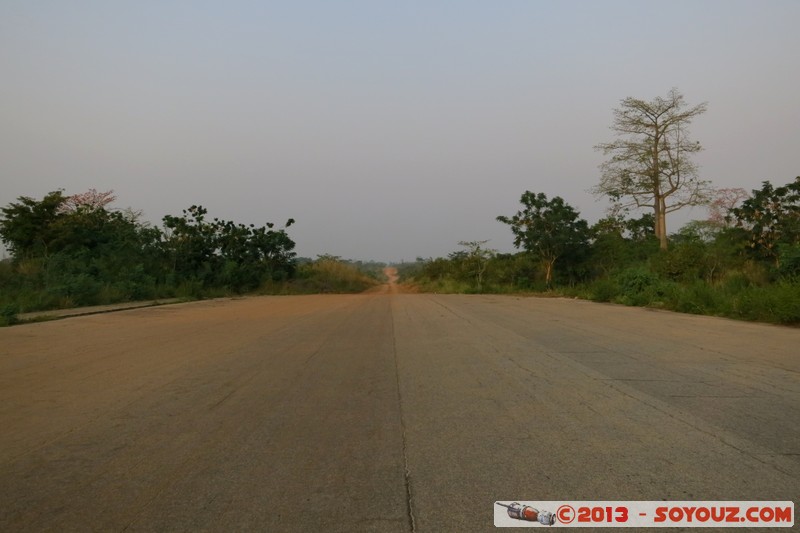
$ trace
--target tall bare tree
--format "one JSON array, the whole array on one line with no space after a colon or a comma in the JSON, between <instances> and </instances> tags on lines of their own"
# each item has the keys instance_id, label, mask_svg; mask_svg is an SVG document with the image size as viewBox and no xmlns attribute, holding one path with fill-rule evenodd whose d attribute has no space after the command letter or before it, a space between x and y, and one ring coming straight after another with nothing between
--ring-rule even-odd
<instances>
[{"instance_id":1,"label":"tall bare tree","mask_svg":"<svg viewBox=\"0 0 800 533\"><path fill-rule=\"evenodd\" d=\"M706 102L688 108L682 94L673 87L665 98L658 97L650 102L630 97L621 101L620 107L614 110L614 121L611 128L618 137L614 141L597 145L595 149L611 157L600 166L601 178L599 185L592 190L595 194L608 196L622 208L652 208L656 222L655 230L662 249L667 249L666 215L687 206L699 205L707 203L710 191L709 183L698 178L697 165L692 162L691 155L703 150L699 143L690 140L687 129L693 119L706 111Z\"/></svg>"}]
</instances>

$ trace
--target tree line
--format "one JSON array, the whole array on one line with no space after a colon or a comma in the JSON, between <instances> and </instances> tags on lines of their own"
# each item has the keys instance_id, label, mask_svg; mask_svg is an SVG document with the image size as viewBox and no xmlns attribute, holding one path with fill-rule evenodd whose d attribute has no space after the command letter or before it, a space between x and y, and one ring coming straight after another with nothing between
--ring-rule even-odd
<instances>
[{"instance_id":1,"label":"tree line","mask_svg":"<svg viewBox=\"0 0 800 533\"><path fill-rule=\"evenodd\" d=\"M689 124L706 111L706 103L690 106L675 88L666 95L649 101L628 97L614 111L613 140L594 147L606 156L594 194L610 199L608 216L591 225L561 197L526 190L520 197L521 208L514 214L497 216L497 221L510 227L518 253L500 255L483 241L460 241L461 249L441 258L398 265L401 276L429 290L459 292L545 291L597 300L788 323L800 321L800 177L780 186L767 181L750 193L742 189L716 189L700 177L692 156L703 148L689 134ZM193 297L250 292L357 292L377 282L383 263L356 264L331 255L313 261L295 257L295 244L286 231L295 221L290 218L281 228L269 223L258 227L210 217L205 207L194 204L177 215L165 215L160 228L142 221L140 211L113 208L114 192L92 190L72 196L56 190L39 200L24 196L0 210L0 237L12 255L11 260L0 262L0 324L11 322L19 311L176 296ZM667 229L668 215L686 206L708 206L709 219L692 222L670 235Z\"/></svg>"},{"instance_id":2,"label":"tree line","mask_svg":"<svg viewBox=\"0 0 800 533\"><path fill-rule=\"evenodd\" d=\"M0 236L12 258L0 262L0 326L15 323L20 312L131 301L177 297L187 299L257 292L263 294L297 294L339 292L360 292L378 283L384 263L349 261L333 255L322 255L315 259L297 257L294 241L286 230L296 222L290 217L281 228L270 222L260 226L212 217L204 206L192 205L177 215L165 215L159 227L142 221L141 213L132 209L118 209L111 206L116 199L112 191L100 192L93 189L79 194L65 195L63 191L52 191L39 200L24 196L0 209Z\"/></svg>"},{"instance_id":3,"label":"tree line","mask_svg":"<svg viewBox=\"0 0 800 533\"><path fill-rule=\"evenodd\" d=\"M402 280L418 284L423 291L464 293L532 291L633 305L650 306L687 312L784 323L800 323L800 176L786 184L777 186L768 181L745 196L743 189L721 189L714 193L708 219L692 221L670 235L668 249L662 249L654 215L648 212L637 217L611 214L591 225L571 206L560 197L549 198L543 193L524 192L520 200L521 208L515 215L500 215L497 220L510 226L518 253L504 254L489 248L486 241L460 242L462 248L443 258L418 260L397 266ZM724 208L722 217L714 205L729 204L731 197L740 199L733 206Z\"/></svg>"},{"instance_id":4,"label":"tree line","mask_svg":"<svg viewBox=\"0 0 800 533\"><path fill-rule=\"evenodd\" d=\"M521 208L514 214L497 216L497 221L509 225L518 254L500 254L486 246L487 241L461 241L462 249L445 258L421 260L398 267L406 279L413 278L423 289L450 292L502 292L524 290L548 290L554 293L635 305L649 305L682 311L788 323L800 322L800 177L778 187L767 181L750 193L740 188L714 189L709 181L701 179L692 157L703 148L689 137L689 124L708 109L706 103L690 106L675 88L666 95L649 101L628 97L615 109L612 127L616 139L594 147L609 158L600 165L600 180L593 192L610 200L609 215L591 225L561 197L548 198L545 193L526 191L520 197ZM685 207L707 205L709 219L691 222L671 235L667 231L667 215Z\"/></svg>"},{"instance_id":5,"label":"tree line","mask_svg":"<svg viewBox=\"0 0 800 533\"><path fill-rule=\"evenodd\" d=\"M13 257L0 265L0 304L7 322L17 311L24 311L176 296L193 297L224 292L242 293L255 289L266 281L286 280L295 274L295 244L285 230L294 222L291 218L281 229L268 222L263 226L247 225L217 218L209 219L207 209L194 204L179 215L166 215L160 228L141 221L141 213L128 209L114 209L110 205L115 199L112 191L91 191L69 196L60 191L50 192L41 199L22 197L0 210L0 237Z\"/></svg>"}]
</instances>

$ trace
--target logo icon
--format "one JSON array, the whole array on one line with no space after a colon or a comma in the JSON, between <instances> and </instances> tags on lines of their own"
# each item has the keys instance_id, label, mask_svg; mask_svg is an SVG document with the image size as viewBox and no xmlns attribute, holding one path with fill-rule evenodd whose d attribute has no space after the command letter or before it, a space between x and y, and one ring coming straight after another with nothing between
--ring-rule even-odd
<instances>
[{"instance_id":1,"label":"logo icon","mask_svg":"<svg viewBox=\"0 0 800 533\"><path fill-rule=\"evenodd\" d=\"M553 513L546 511L541 511L528 505L522 505L518 502L514 502L510 504L506 504L499 502L495 503L507 509L508 516L514 519L532 522L537 522L543 525L552 525L556 522L556 517Z\"/></svg>"}]
</instances>

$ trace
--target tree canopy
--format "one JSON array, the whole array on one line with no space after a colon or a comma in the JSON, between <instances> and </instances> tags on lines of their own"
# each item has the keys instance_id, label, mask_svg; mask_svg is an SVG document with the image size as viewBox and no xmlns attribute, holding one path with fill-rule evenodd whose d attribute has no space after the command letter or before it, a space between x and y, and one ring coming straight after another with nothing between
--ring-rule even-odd
<instances>
[{"instance_id":1,"label":"tree canopy","mask_svg":"<svg viewBox=\"0 0 800 533\"><path fill-rule=\"evenodd\" d=\"M38 201L30 197L20 197L17 202L13 202L0 210L1 215L0 222L0 237L14 257L18 260L27 257L46 255L50 252L51 245L58 237L60 229L57 223L64 218L60 212L65 199L61 191L53 191L46 195L43 199Z\"/></svg>"},{"instance_id":2,"label":"tree canopy","mask_svg":"<svg viewBox=\"0 0 800 533\"><path fill-rule=\"evenodd\" d=\"M788 248L800 245L800 176L793 181L783 186L775 187L768 181L763 181L761 189L753 190L751 197L743 201L741 205L730 210L730 217L736 221L736 226L745 230L749 241L750 248L775 262L776 266L780 267L781 256Z\"/></svg>"},{"instance_id":3,"label":"tree canopy","mask_svg":"<svg viewBox=\"0 0 800 533\"><path fill-rule=\"evenodd\" d=\"M16 280L29 288L40 287L42 297L54 303L34 302L30 306L39 307L56 304L60 306L91 304L99 300L143 298L151 297L158 292L172 292L182 286L190 293L198 293L210 288L222 288L227 291L242 292L258 288L263 282L287 279L294 271L295 244L285 230L294 222L291 218L280 230L270 223L260 227L218 219L207 220L207 209L193 205L178 216L164 216L162 229L140 222L138 213L130 209L115 209L110 205L115 199L112 191L100 192L92 190L67 197L60 190L49 193L40 200L28 197L21 197L0 210L0 237L11 252L14 266L23 275Z\"/></svg>"},{"instance_id":4,"label":"tree canopy","mask_svg":"<svg viewBox=\"0 0 800 533\"><path fill-rule=\"evenodd\" d=\"M682 94L673 88L665 98L657 97L650 102L632 97L625 98L614 112L614 119L611 129L618 138L610 142L599 144L594 148L611 157L600 166L601 181L594 189L595 194L608 196L614 201L626 208L652 208L655 219L655 230L662 249L667 249L666 215L684 207L705 204L708 200L709 184L699 178L697 166L690 157L702 149L700 144L690 139L688 129L693 119L705 112L707 108L705 102L689 108Z\"/></svg>"},{"instance_id":5,"label":"tree canopy","mask_svg":"<svg viewBox=\"0 0 800 533\"><path fill-rule=\"evenodd\" d=\"M549 200L545 194L526 191L520 198L523 208L511 217L498 216L497 220L510 226L514 236L515 247L524 249L535 256L544 265L546 282L549 287L552 282L553 271L557 261L569 253L585 249L588 243L589 231L587 222L579 217L579 213L561 198L557 196Z\"/></svg>"}]
</instances>

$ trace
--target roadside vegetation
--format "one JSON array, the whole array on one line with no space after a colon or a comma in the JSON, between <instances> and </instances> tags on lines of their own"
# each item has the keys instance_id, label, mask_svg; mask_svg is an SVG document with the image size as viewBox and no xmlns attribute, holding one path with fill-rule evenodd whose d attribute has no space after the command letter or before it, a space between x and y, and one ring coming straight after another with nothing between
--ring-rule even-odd
<instances>
[{"instance_id":1,"label":"roadside vegetation","mask_svg":"<svg viewBox=\"0 0 800 533\"><path fill-rule=\"evenodd\" d=\"M613 140L594 147L609 158L600 166L600 180L593 193L610 201L608 216L591 226L563 199L525 190L520 199L521 209L514 215L499 215L496 220L510 226L519 254L499 254L492 250L461 243L462 249L444 257L397 265L402 281L416 284L420 290L437 292L492 293L531 292L556 296L578 297L598 301L785 324L800 324L800 177L777 187L767 180L750 193L740 188L718 189L700 178L691 157L703 148L689 137L688 126L707 109L705 103L689 107L675 88L665 96L648 101L626 97L614 111ZM689 206L707 206L709 218L689 223L670 236L667 232L667 215Z\"/></svg>"},{"instance_id":2,"label":"roadside vegetation","mask_svg":"<svg viewBox=\"0 0 800 533\"><path fill-rule=\"evenodd\" d=\"M286 231L295 222L291 218L280 229L270 222L260 227L209 217L205 207L193 205L176 216L166 215L160 228L141 221L140 212L112 208L113 192L90 191L66 197L62 191L53 191L41 199L22 197L0 210L0 236L12 257L0 262L0 325L15 324L19 313L42 310L174 297L192 299L249 293L272 294L299 294L325 292L359 292L377 283L378 264L353 263L333 256L323 256L315 260L296 258L295 244Z\"/></svg>"},{"instance_id":3,"label":"roadside vegetation","mask_svg":"<svg viewBox=\"0 0 800 533\"><path fill-rule=\"evenodd\" d=\"M489 247L487 241L460 241L460 248L445 257L395 265L402 282L423 291L454 293L534 293L786 324L800 324L800 177L781 186L765 181L750 193L741 188L717 189L700 177L691 157L703 148L689 137L689 124L706 111L705 103L689 107L676 89L650 101L626 97L614 111L613 140L594 147L608 158L600 167L600 180L593 193L610 201L608 215L591 226L564 198L526 190L520 197L521 208L514 214L497 216L497 221L510 227L518 253L504 255ZM189 299L241 294L294 294L360 292L382 281L384 263L348 261L328 254L313 260L295 257L295 244L286 231L295 222L291 218L280 228L269 222L260 227L212 218L204 207L193 205L177 216L165 215L160 228L141 221L139 211L112 208L114 193L91 191L69 196L55 190L39 200L23 196L0 210L0 237L12 256L0 262L0 325L14 324L21 312L173 297ZM668 235L667 224L669 214L689 206L707 206L709 215Z\"/></svg>"},{"instance_id":4,"label":"roadside vegetation","mask_svg":"<svg viewBox=\"0 0 800 533\"><path fill-rule=\"evenodd\" d=\"M278 281L268 280L263 283L257 292L261 294L284 294L357 293L362 292L383 282L385 278L382 273L385 264L377 262L368 262L345 260L340 257L331 255L321 255L314 260L306 258L297 259L295 272L289 279Z\"/></svg>"},{"instance_id":5,"label":"roadside vegetation","mask_svg":"<svg viewBox=\"0 0 800 533\"><path fill-rule=\"evenodd\" d=\"M560 197L549 201L542 195L524 194L523 201L535 195L544 207L536 211L523 210L516 231L525 235L518 240L519 254L482 254L465 246L445 258L423 259L397 266L403 282L415 284L422 291L449 293L535 293L552 296L576 297L597 301L784 324L800 324L800 181L799 177L786 185L775 187L768 181L749 195L741 190L726 189L715 192L708 220L694 221L669 236L669 248L662 250L651 213L635 218L609 216L592 225L575 223L576 214ZM542 231L538 228L552 223L552 230ZM482 272L480 284L477 277L479 267Z\"/></svg>"}]
</instances>

